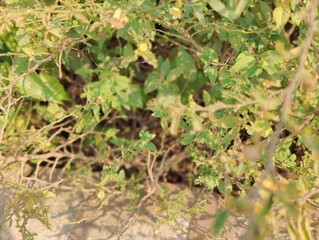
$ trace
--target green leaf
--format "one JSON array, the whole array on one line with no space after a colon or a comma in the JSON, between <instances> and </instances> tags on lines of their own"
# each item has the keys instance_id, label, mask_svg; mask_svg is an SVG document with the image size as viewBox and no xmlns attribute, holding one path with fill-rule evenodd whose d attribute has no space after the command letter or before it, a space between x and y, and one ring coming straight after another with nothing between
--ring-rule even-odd
<instances>
[{"instance_id":1,"label":"green leaf","mask_svg":"<svg viewBox=\"0 0 319 240\"><path fill-rule=\"evenodd\" d=\"M288 21L289 20L291 11L289 7L287 6L278 6L280 7L276 7L273 12L273 18L279 31L281 31L285 25Z\"/></svg>"},{"instance_id":2,"label":"green leaf","mask_svg":"<svg viewBox=\"0 0 319 240\"><path fill-rule=\"evenodd\" d=\"M202 10L199 6L193 6L193 9L196 16L201 24L205 24L206 22L205 17Z\"/></svg>"},{"instance_id":3,"label":"green leaf","mask_svg":"<svg viewBox=\"0 0 319 240\"><path fill-rule=\"evenodd\" d=\"M21 94L43 101L46 101L58 103L62 103L62 101L69 99L63 87L60 83L57 78L53 76L43 72L39 74L32 72L15 84Z\"/></svg>"},{"instance_id":4,"label":"green leaf","mask_svg":"<svg viewBox=\"0 0 319 240\"><path fill-rule=\"evenodd\" d=\"M208 106L210 104L211 100L212 99L210 94L205 90L203 92L203 98L205 106Z\"/></svg>"},{"instance_id":5,"label":"green leaf","mask_svg":"<svg viewBox=\"0 0 319 240\"><path fill-rule=\"evenodd\" d=\"M16 32L16 39L18 44L25 53L30 56L34 54L34 53L33 49L30 48L31 44L31 42L29 33L25 30L21 28Z\"/></svg>"},{"instance_id":6,"label":"green leaf","mask_svg":"<svg viewBox=\"0 0 319 240\"><path fill-rule=\"evenodd\" d=\"M237 33L239 34L229 34L228 36L228 40L231 45L232 49L233 47L234 52L241 52L243 47L243 42L244 38L245 38L243 34Z\"/></svg>"},{"instance_id":7,"label":"green leaf","mask_svg":"<svg viewBox=\"0 0 319 240\"><path fill-rule=\"evenodd\" d=\"M120 68L127 68L129 64L137 60L138 58L137 53L136 55L131 44L126 44L123 49L123 58L121 59Z\"/></svg>"},{"instance_id":8,"label":"green leaf","mask_svg":"<svg viewBox=\"0 0 319 240\"><path fill-rule=\"evenodd\" d=\"M157 149L154 143L150 142L146 145L146 148L151 151L157 151Z\"/></svg>"},{"instance_id":9,"label":"green leaf","mask_svg":"<svg viewBox=\"0 0 319 240\"><path fill-rule=\"evenodd\" d=\"M168 57L163 63L162 61L162 63L159 70L160 74L162 74L165 78L169 72L171 66L170 65L170 61Z\"/></svg>"},{"instance_id":10,"label":"green leaf","mask_svg":"<svg viewBox=\"0 0 319 240\"><path fill-rule=\"evenodd\" d=\"M272 20L271 19L271 10L267 3L263 1L260 1L259 3L259 7L264 19L266 19L268 21Z\"/></svg>"},{"instance_id":11,"label":"green leaf","mask_svg":"<svg viewBox=\"0 0 319 240\"><path fill-rule=\"evenodd\" d=\"M182 146L183 145L187 145L191 143L195 139L196 135L195 134L191 134L189 131L187 132L186 133L181 141Z\"/></svg>"},{"instance_id":12,"label":"green leaf","mask_svg":"<svg viewBox=\"0 0 319 240\"><path fill-rule=\"evenodd\" d=\"M122 146L128 142L128 141L127 139L114 136L115 137L111 138L110 143L111 143L117 146Z\"/></svg>"},{"instance_id":13,"label":"green leaf","mask_svg":"<svg viewBox=\"0 0 319 240\"><path fill-rule=\"evenodd\" d=\"M177 67L179 68L175 68L171 70L167 76L167 80L170 81L174 81L183 74L184 70L183 72L183 68Z\"/></svg>"},{"instance_id":14,"label":"green leaf","mask_svg":"<svg viewBox=\"0 0 319 240\"><path fill-rule=\"evenodd\" d=\"M243 174L246 170L246 166L242 161L236 169L235 172L237 175L238 176L242 176Z\"/></svg>"},{"instance_id":15,"label":"green leaf","mask_svg":"<svg viewBox=\"0 0 319 240\"><path fill-rule=\"evenodd\" d=\"M208 76L208 78L212 84L214 84L217 78L218 74L217 68L213 66L207 65L206 65L203 70L204 70L204 73L207 78Z\"/></svg>"},{"instance_id":16,"label":"green leaf","mask_svg":"<svg viewBox=\"0 0 319 240\"><path fill-rule=\"evenodd\" d=\"M177 67L177 69L181 69L176 71L179 72L181 72L184 76L185 78L189 78L191 75L192 74L196 72L196 68L193 57L185 50L183 49L179 49L175 62Z\"/></svg>"},{"instance_id":17,"label":"green leaf","mask_svg":"<svg viewBox=\"0 0 319 240\"><path fill-rule=\"evenodd\" d=\"M164 112L160 110L154 110L152 114L150 114L154 117L159 118L164 116Z\"/></svg>"},{"instance_id":18,"label":"green leaf","mask_svg":"<svg viewBox=\"0 0 319 240\"><path fill-rule=\"evenodd\" d=\"M150 132L142 130L142 131L139 132L139 136L142 140L146 140L149 141L155 138L156 134L151 134Z\"/></svg>"},{"instance_id":19,"label":"green leaf","mask_svg":"<svg viewBox=\"0 0 319 240\"><path fill-rule=\"evenodd\" d=\"M157 74L153 72L154 73L150 73L147 78L145 82L144 92L146 93L146 94L151 92L155 90L159 87L161 83L159 78L158 78Z\"/></svg>"},{"instance_id":20,"label":"green leaf","mask_svg":"<svg viewBox=\"0 0 319 240\"><path fill-rule=\"evenodd\" d=\"M225 116L221 118L218 121L220 126L224 128L233 128L237 127L238 123L238 118L234 116Z\"/></svg>"},{"instance_id":21,"label":"green leaf","mask_svg":"<svg viewBox=\"0 0 319 240\"><path fill-rule=\"evenodd\" d=\"M256 133L265 138L269 136L273 131L270 124L267 120L263 119L258 119L254 122L251 122L252 127L248 125L246 126L245 127L249 135L252 135Z\"/></svg>"},{"instance_id":22,"label":"green leaf","mask_svg":"<svg viewBox=\"0 0 319 240\"><path fill-rule=\"evenodd\" d=\"M228 216L228 212L226 211L221 211L216 214L216 216L215 221L213 227L213 233L216 235L220 232L224 225L226 221Z\"/></svg>"},{"instance_id":23,"label":"green leaf","mask_svg":"<svg viewBox=\"0 0 319 240\"><path fill-rule=\"evenodd\" d=\"M205 64L203 69L204 71L205 76L209 78L209 79L212 84L216 81L218 73L217 67L210 65L213 63L218 63L219 61L218 55L217 54L214 49L213 49L206 46L203 49L203 53L198 53L198 58Z\"/></svg>"},{"instance_id":24,"label":"green leaf","mask_svg":"<svg viewBox=\"0 0 319 240\"><path fill-rule=\"evenodd\" d=\"M238 55L237 60L236 58L236 62L230 69L230 71L234 73L235 72L241 72L243 70L249 69L255 62L255 58L247 51L245 51Z\"/></svg>"},{"instance_id":25,"label":"green leaf","mask_svg":"<svg viewBox=\"0 0 319 240\"><path fill-rule=\"evenodd\" d=\"M232 128L223 138L220 143L222 144L226 144L225 145L230 143L231 141L237 137L239 132L237 128Z\"/></svg>"},{"instance_id":26,"label":"green leaf","mask_svg":"<svg viewBox=\"0 0 319 240\"><path fill-rule=\"evenodd\" d=\"M130 88L130 84L131 80L128 77L117 74L116 75L114 72L112 81L110 83L114 90L114 92L118 92L123 90L126 89Z\"/></svg>"},{"instance_id":27,"label":"green leaf","mask_svg":"<svg viewBox=\"0 0 319 240\"><path fill-rule=\"evenodd\" d=\"M230 12L222 2L217 0L209 0L207 1L208 3L211 7L211 8L222 16L230 20L231 20L231 16Z\"/></svg>"},{"instance_id":28,"label":"green leaf","mask_svg":"<svg viewBox=\"0 0 319 240\"><path fill-rule=\"evenodd\" d=\"M198 57L206 66L206 64L210 64L212 61L213 63L217 63L219 62L219 58L217 52L216 54L215 50L209 47L205 46L202 53L198 53Z\"/></svg>"},{"instance_id":29,"label":"green leaf","mask_svg":"<svg viewBox=\"0 0 319 240\"><path fill-rule=\"evenodd\" d=\"M51 33L60 38L62 38L64 34L64 30L62 26L61 22L55 21L49 21L47 25L46 26L47 30Z\"/></svg>"},{"instance_id":30,"label":"green leaf","mask_svg":"<svg viewBox=\"0 0 319 240\"><path fill-rule=\"evenodd\" d=\"M232 78L225 78L220 81L221 82L221 86L224 88L232 88L239 82ZM225 90L224 93L225 95Z\"/></svg>"},{"instance_id":31,"label":"green leaf","mask_svg":"<svg viewBox=\"0 0 319 240\"><path fill-rule=\"evenodd\" d=\"M134 51L132 45L128 43L128 44L125 45L123 49L123 56L126 57L130 56L134 54Z\"/></svg>"},{"instance_id":32,"label":"green leaf","mask_svg":"<svg viewBox=\"0 0 319 240\"><path fill-rule=\"evenodd\" d=\"M118 180L121 181L125 180L125 173L124 169L121 169L118 175Z\"/></svg>"},{"instance_id":33,"label":"green leaf","mask_svg":"<svg viewBox=\"0 0 319 240\"><path fill-rule=\"evenodd\" d=\"M107 129L103 135L103 137L104 141L106 141L115 136L120 130L116 128L110 128L108 129Z\"/></svg>"},{"instance_id":34,"label":"green leaf","mask_svg":"<svg viewBox=\"0 0 319 240\"><path fill-rule=\"evenodd\" d=\"M56 104L57 103L51 102L48 105L47 110L50 116L50 119L51 121L56 120L63 117L63 116L65 112L65 110L61 107Z\"/></svg>"},{"instance_id":35,"label":"green leaf","mask_svg":"<svg viewBox=\"0 0 319 240\"><path fill-rule=\"evenodd\" d=\"M217 188L220 193L228 195L231 194L231 193L233 189L232 183L229 180L225 179L220 179L218 182Z\"/></svg>"},{"instance_id":36,"label":"green leaf","mask_svg":"<svg viewBox=\"0 0 319 240\"><path fill-rule=\"evenodd\" d=\"M139 139L134 145L134 149L139 150L144 150L146 149L152 151L157 151L156 145L151 142L151 140L157 135L153 134L152 134L147 131L142 130L142 131L139 132L140 141Z\"/></svg>"},{"instance_id":37,"label":"green leaf","mask_svg":"<svg viewBox=\"0 0 319 240\"><path fill-rule=\"evenodd\" d=\"M126 57L125 57L122 59L121 60L119 67L122 68L126 68L128 67L130 63L135 62L138 58L139 57L135 54L131 54L133 55L130 55Z\"/></svg>"},{"instance_id":38,"label":"green leaf","mask_svg":"<svg viewBox=\"0 0 319 240\"><path fill-rule=\"evenodd\" d=\"M237 1L236 7L232 15L231 16L232 19L236 19L241 16L241 15L245 8L247 4L247 0L241 0Z\"/></svg>"},{"instance_id":39,"label":"green leaf","mask_svg":"<svg viewBox=\"0 0 319 240\"><path fill-rule=\"evenodd\" d=\"M131 92L130 92L128 96L129 96L129 104L132 106L136 107L143 108L143 104L141 90L138 88L133 89L135 88L133 88Z\"/></svg>"},{"instance_id":40,"label":"green leaf","mask_svg":"<svg viewBox=\"0 0 319 240\"><path fill-rule=\"evenodd\" d=\"M261 119L260 120L256 120L256 122L254 124L256 132L258 132L261 136L265 138L269 136L273 131L271 127L271 126L267 120Z\"/></svg>"}]
</instances>

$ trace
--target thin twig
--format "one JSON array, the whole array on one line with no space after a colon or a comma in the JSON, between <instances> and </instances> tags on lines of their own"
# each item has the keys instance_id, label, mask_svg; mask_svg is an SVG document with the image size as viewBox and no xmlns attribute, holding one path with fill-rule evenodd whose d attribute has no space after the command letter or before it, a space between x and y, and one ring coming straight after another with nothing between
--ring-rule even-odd
<instances>
[{"instance_id":1,"label":"thin twig","mask_svg":"<svg viewBox=\"0 0 319 240\"><path fill-rule=\"evenodd\" d=\"M305 68L305 64L307 57L308 52L315 29L315 20L317 7L319 1L315 0L312 4L308 6L307 12L309 13L308 24L307 35L300 47L300 53L298 65L298 69L294 77L290 83L284 91L283 103L281 115L280 119L276 127L276 130L270 141L267 153L266 167L266 171L269 173L274 174L274 167L272 162L272 158L281 132L288 118L292 100L293 94L304 72Z\"/></svg>"},{"instance_id":2,"label":"thin twig","mask_svg":"<svg viewBox=\"0 0 319 240\"><path fill-rule=\"evenodd\" d=\"M270 175L272 176L274 181L278 180L275 178L276 172L272 159L276 149L276 146L279 140L280 134L284 128L284 126L287 121L289 116L289 112L291 105L293 94L304 72L305 68L305 64L307 56L313 35L315 31L315 18L319 0L314 0L311 5L308 5L307 11L309 17L308 20L308 24L307 35L300 47L300 54L299 58L297 71L289 85L284 89L282 111L279 122L276 126L276 130L269 142L267 152L267 156L265 166L265 173L263 174L259 183L254 189L251 194L253 195L253 199L257 199L259 195L258 194L264 180ZM256 226L256 222L253 215L249 222L247 232L240 239L246 239L250 238ZM305 199L310 197L315 194L319 192L318 189L307 194ZM281 186L277 183L278 187Z\"/></svg>"}]
</instances>

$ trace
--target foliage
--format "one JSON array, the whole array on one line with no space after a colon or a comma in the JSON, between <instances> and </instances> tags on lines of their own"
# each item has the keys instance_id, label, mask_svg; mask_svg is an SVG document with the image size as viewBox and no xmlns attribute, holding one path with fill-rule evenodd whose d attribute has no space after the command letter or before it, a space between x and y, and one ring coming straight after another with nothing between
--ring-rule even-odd
<instances>
[{"instance_id":1,"label":"foliage","mask_svg":"<svg viewBox=\"0 0 319 240\"><path fill-rule=\"evenodd\" d=\"M246 235L247 239L263 238L277 232L276 222L285 218L288 233L292 239L310 239L313 233L311 211L318 207L319 168L318 111L319 88L317 83L318 73L318 1L287 0L283 1L208 0L188 1L151 0L69 1L44 0L24 1L7 0L0 6L0 67L1 71L0 154L1 176L17 188L16 201L21 201L31 191L40 192L57 186L53 176L57 169L68 173L69 182L77 186L91 171L102 170L101 181L92 185L101 201L106 198L105 191L121 192L136 201L145 182L150 193L158 192L158 181L168 181L170 170L184 162L191 173L183 179L208 190L217 189L225 200L225 210L217 215L213 231L218 235L229 213L239 212L246 215L252 220ZM51 167L49 179L39 190L23 188L32 178L21 173L16 180L8 178L8 168L21 169L31 165L34 170L34 179L40 178L42 166ZM36 217L40 220L46 216L45 208L30 214L31 206L24 204L20 218ZM17 213L21 211L9 203L7 211L11 209ZM25 230L29 239L33 238L31 233Z\"/></svg>"}]
</instances>

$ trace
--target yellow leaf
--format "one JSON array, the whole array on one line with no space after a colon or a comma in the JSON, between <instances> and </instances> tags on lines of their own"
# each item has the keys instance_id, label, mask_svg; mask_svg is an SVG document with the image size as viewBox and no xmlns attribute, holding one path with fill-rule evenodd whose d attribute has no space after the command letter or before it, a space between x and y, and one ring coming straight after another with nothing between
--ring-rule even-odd
<instances>
[{"instance_id":1,"label":"yellow leaf","mask_svg":"<svg viewBox=\"0 0 319 240\"><path fill-rule=\"evenodd\" d=\"M176 135L177 134L180 122L180 115L175 115L177 116L173 117L170 128L170 132L172 135Z\"/></svg>"},{"instance_id":2,"label":"yellow leaf","mask_svg":"<svg viewBox=\"0 0 319 240\"><path fill-rule=\"evenodd\" d=\"M158 65L157 59L154 53L149 50L146 50L143 46L143 50L144 50L146 51L141 51L141 49L136 50L136 54L139 56L143 57L144 61L151 65L156 69Z\"/></svg>"},{"instance_id":3,"label":"yellow leaf","mask_svg":"<svg viewBox=\"0 0 319 240\"><path fill-rule=\"evenodd\" d=\"M97 198L102 201L105 197L105 193L103 189L99 189L97 193Z\"/></svg>"},{"instance_id":4,"label":"yellow leaf","mask_svg":"<svg viewBox=\"0 0 319 240\"><path fill-rule=\"evenodd\" d=\"M120 19L121 19L122 11L120 8L117 8L114 13L113 16L113 18Z\"/></svg>"},{"instance_id":5,"label":"yellow leaf","mask_svg":"<svg viewBox=\"0 0 319 240\"><path fill-rule=\"evenodd\" d=\"M53 192L47 190L47 191L44 192L44 195L46 199L56 199L56 194Z\"/></svg>"},{"instance_id":6,"label":"yellow leaf","mask_svg":"<svg viewBox=\"0 0 319 240\"><path fill-rule=\"evenodd\" d=\"M169 11L169 14L172 15L172 19L174 20L182 18L181 17L181 11L180 9L176 7L172 7Z\"/></svg>"},{"instance_id":7,"label":"yellow leaf","mask_svg":"<svg viewBox=\"0 0 319 240\"><path fill-rule=\"evenodd\" d=\"M289 7L285 6L278 6L280 7L276 7L273 12L273 18L279 31L283 30L282 29L288 21L289 20L291 11Z\"/></svg>"}]
</instances>

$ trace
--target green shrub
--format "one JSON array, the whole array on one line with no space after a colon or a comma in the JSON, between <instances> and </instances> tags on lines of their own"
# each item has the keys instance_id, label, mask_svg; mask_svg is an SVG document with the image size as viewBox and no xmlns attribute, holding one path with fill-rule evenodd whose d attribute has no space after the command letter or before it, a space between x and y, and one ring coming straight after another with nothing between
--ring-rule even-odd
<instances>
[{"instance_id":1,"label":"green shrub","mask_svg":"<svg viewBox=\"0 0 319 240\"><path fill-rule=\"evenodd\" d=\"M217 215L215 233L219 232L228 212L237 212L247 215L251 220L246 237L252 239L262 238L272 234L272 225L284 218L291 239L311 239L314 220L311 214L318 206L319 163L318 116L318 1L251 1L239 0L157 1L153 0L119 1L56 1L52 0L16 1L4 1L0 9L0 67L1 71L0 154L1 178L17 188L16 203L32 190L40 195L42 187L36 190L26 189L26 184L31 180L30 175L18 174L16 181L7 176L11 170L33 166L33 180L41 177L43 166L50 167L50 175L43 189L55 187L54 172L58 169L67 173L66 178L75 185L83 184L86 174L97 170L101 171L101 181L93 186L98 199L105 200L105 191L121 191L135 201L139 198L141 186L147 181L150 193L158 193L158 181L169 181L169 170L181 171L181 164L185 164L189 174L180 173L185 181L210 191L217 189L225 200L225 211ZM19 210L9 203L5 220L10 218L11 208L20 219L34 217L45 222L46 208L30 213L24 204ZM25 229L27 238L33 239L33 235Z\"/></svg>"}]
</instances>

